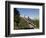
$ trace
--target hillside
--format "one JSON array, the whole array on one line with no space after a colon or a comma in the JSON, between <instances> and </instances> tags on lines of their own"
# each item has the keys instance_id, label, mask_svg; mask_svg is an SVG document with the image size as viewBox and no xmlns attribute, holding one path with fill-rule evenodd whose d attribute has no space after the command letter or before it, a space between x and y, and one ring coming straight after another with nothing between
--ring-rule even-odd
<instances>
[{"instance_id":1,"label":"hillside","mask_svg":"<svg viewBox=\"0 0 46 38\"><path fill-rule=\"evenodd\" d=\"M14 23L14 29L30 29L39 28L39 21L38 20L34 20L23 17L20 17L20 21L17 27L16 23Z\"/></svg>"},{"instance_id":2,"label":"hillside","mask_svg":"<svg viewBox=\"0 0 46 38\"><path fill-rule=\"evenodd\" d=\"M20 21L18 25L20 26L15 25L17 24L15 22L14 25L14 29L33 29L35 28L31 25L30 27L29 24L26 20L28 19L26 18L20 17Z\"/></svg>"}]
</instances>

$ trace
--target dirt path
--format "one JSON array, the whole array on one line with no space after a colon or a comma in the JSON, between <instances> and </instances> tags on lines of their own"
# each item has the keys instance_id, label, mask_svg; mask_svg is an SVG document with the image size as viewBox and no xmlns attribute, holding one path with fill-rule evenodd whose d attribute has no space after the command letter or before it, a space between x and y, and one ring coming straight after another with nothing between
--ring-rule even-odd
<instances>
[{"instance_id":1,"label":"dirt path","mask_svg":"<svg viewBox=\"0 0 46 38\"><path fill-rule=\"evenodd\" d=\"M35 28L37 26L35 25L29 21L25 18L22 18L29 23L29 27L31 28Z\"/></svg>"}]
</instances>

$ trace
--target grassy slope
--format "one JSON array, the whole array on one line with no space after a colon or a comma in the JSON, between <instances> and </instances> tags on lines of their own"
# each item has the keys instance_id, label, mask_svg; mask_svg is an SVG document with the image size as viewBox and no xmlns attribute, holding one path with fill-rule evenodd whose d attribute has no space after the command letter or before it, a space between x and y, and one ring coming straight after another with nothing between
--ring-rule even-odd
<instances>
[{"instance_id":1,"label":"grassy slope","mask_svg":"<svg viewBox=\"0 0 46 38\"><path fill-rule=\"evenodd\" d=\"M39 28L39 20L33 20L33 23L37 26L35 27Z\"/></svg>"},{"instance_id":2,"label":"grassy slope","mask_svg":"<svg viewBox=\"0 0 46 38\"><path fill-rule=\"evenodd\" d=\"M20 18L20 24L19 22L18 26L19 24L18 29L21 29L24 28L22 29L27 28L31 28L27 25L29 24L21 17ZM17 28L16 23L14 23L15 30Z\"/></svg>"},{"instance_id":3,"label":"grassy slope","mask_svg":"<svg viewBox=\"0 0 46 38\"><path fill-rule=\"evenodd\" d=\"M22 29L27 28L31 28L27 25L29 24L21 17L20 18L20 23L17 25L19 25L18 28L15 22L14 25L14 29L21 29L24 28ZM32 20L32 22L37 26L35 27L39 28L39 20Z\"/></svg>"}]
</instances>

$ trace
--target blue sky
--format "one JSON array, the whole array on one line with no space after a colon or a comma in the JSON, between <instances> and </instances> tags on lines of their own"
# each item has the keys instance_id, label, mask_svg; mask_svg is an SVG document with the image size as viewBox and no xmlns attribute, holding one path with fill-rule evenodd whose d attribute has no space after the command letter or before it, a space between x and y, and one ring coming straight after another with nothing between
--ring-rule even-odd
<instances>
[{"instance_id":1,"label":"blue sky","mask_svg":"<svg viewBox=\"0 0 46 38\"><path fill-rule=\"evenodd\" d=\"M26 16L33 17L31 18L39 17L39 9L35 9L29 8L17 8L18 12L19 11L21 16L24 16L22 15Z\"/></svg>"}]
</instances>

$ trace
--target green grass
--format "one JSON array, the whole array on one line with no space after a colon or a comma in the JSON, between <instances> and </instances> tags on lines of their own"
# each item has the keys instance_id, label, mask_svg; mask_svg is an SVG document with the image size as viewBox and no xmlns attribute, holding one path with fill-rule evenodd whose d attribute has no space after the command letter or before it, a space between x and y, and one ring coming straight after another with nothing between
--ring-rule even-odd
<instances>
[{"instance_id":1,"label":"green grass","mask_svg":"<svg viewBox=\"0 0 46 38\"><path fill-rule=\"evenodd\" d=\"M17 27L16 22L14 22L14 29L21 29L30 28L28 23L21 17L20 16L20 21ZM34 24L34 26L35 24L38 29L39 27L39 20L33 20L32 21Z\"/></svg>"},{"instance_id":2,"label":"green grass","mask_svg":"<svg viewBox=\"0 0 46 38\"><path fill-rule=\"evenodd\" d=\"M35 27L39 28L39 20L34 20L33 23L37 26Z\"/></svg>"},{"instance_id":3,"label":"green grass","mask_svg":"<svg viewBox=\"0 0 46 38\"><path fill-rule=\"evenodd\" d=\"M28 25L28 23L21 17L20 16L20 21L18 25L18 30L19 29L30 28ZM16 23L14 21L14 29L17 29L16 27L17 27Z\"/></svg>"}]
</instances>

